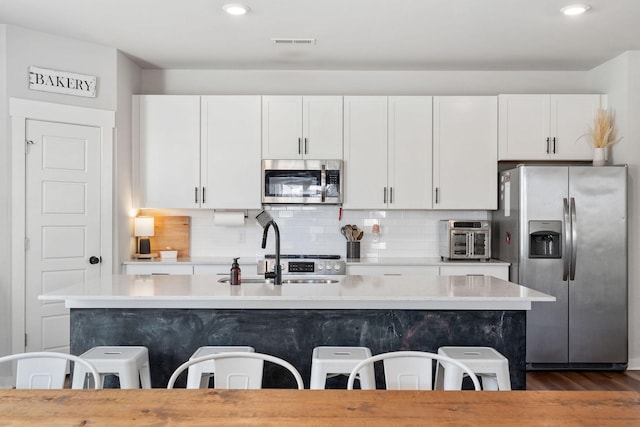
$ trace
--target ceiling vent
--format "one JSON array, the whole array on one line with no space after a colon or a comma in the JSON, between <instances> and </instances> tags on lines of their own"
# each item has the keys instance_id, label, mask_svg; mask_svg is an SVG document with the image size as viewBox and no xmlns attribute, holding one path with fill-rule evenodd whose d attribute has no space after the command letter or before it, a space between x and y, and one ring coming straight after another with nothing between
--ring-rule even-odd
<instances>
[{"instance_id":1,"label":"ceiling vent","mask_svg":"<svg viewBox=\"0 0 640 427\"><path fill-rule=\"evenodd\" d=\"M272 42L277 45L312 45L316 43L316 38L271 38Z\"/></svg>"}]
</instances>

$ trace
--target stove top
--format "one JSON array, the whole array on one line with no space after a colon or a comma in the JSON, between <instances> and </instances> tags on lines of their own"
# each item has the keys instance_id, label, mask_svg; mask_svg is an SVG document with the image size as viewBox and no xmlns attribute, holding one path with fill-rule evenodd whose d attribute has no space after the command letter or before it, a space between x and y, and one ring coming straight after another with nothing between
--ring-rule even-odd
<instances>
[{"instance_id":1,"label":"stove top","mask_svg":"<svg viewBox=\"0 0 640 427\"><path fill-rule=\"evenodd\" d=\"M342 275L346 274L346 263L342 260L340 255L291 254L285 254L280 256L281 270L283 275L292 274L317 275ZM269 271L273 271L275 262L275 254L266 254L264 260L259 260L258 265L258 274L263 274Z\"/></svg>"},{"instance_id":2,"label":"stove top","mask_svg":"<svg viewBox=\"0 0 640 427\"><path fill-rule=\"evenodd\" d=\"M281 254L280 257L282 259L307 259L330 260L337 260L341 259L341 255L316 255L310 254L312 255L306 254ZM266 254L265 257L267 259L275 259L275 254Z\"/></svg>"}]
</instances>

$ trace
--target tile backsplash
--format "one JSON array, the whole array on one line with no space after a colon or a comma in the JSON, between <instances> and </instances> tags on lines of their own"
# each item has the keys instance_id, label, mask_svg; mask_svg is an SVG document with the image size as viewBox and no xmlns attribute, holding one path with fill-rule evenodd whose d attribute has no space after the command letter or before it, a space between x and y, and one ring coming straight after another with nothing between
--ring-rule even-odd
<instances>
[{"instance_id":1,"label":"tile backsplash","mask_svg":"<svg viewBox=\"0 0 640 427\"><path fill-rule=\"evenodd\" d=\"M346 224L356 224L365 232L361 244L361 257L438 257L438 227L440 219L489 219L490 213L486 211L434 211L384 210L344 210L339 221L339 206L308 206L289 205L266 207L279 227L282 254L335 254L346 257L346 240L339 228ZM191 215L191 257L229 257L262 258L265 253L273 253L275 246L274 232L270 228L265 251L261 247L263 229L254 219L260 211L248 210L244 226L222 226L214 224L214 213L210 210L143 210L142 215ZM377 238L371 231L374 224L379 224L380 232Z\"/></svg>"}]
</instances>

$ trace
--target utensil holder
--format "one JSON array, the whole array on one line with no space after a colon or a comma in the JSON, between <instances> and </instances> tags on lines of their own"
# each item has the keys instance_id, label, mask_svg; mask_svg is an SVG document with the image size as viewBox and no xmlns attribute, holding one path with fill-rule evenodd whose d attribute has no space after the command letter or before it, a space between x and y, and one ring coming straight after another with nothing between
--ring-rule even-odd
<instances>
[{"instance_id":1,"label":"utensil holder","mask_svg":"<svg viewBox=\"0 0 640 427\"><path fill-rule=\"evenodd\" d=\"M360 257L360 241L349 241L345 243L347 244L346 255L347 259L359 259Z\"/></svg>"}]
</instances>

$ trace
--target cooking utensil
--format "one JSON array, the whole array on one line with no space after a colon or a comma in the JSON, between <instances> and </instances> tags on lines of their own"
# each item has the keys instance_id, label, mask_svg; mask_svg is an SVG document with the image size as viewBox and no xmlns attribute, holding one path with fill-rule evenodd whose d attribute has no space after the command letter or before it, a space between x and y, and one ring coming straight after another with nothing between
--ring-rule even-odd
<instances>
[{"instance_id":1,"label":"cooking utensil","mask_svg":"<svg viewBox=\"0 0 640 427\"><path fill-rule=\"evenodd\" d=\"M349 237L346 232L346 228L345 227L347 226L344 226L340 228L341 233L347 240L348 241L349 241Z\"/></svg>"}]
</instances>

